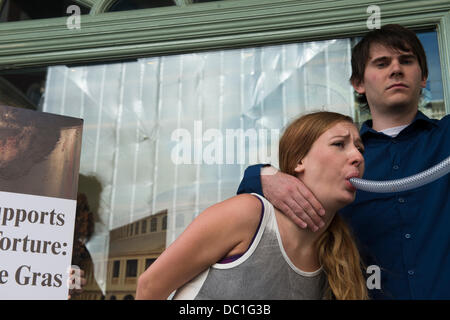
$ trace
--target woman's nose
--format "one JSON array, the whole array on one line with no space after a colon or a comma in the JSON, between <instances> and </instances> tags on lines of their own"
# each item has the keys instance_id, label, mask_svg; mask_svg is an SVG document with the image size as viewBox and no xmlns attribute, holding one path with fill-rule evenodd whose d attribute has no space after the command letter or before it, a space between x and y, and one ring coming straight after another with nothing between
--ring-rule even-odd
<instances>
[{"instance_id":1,"label":"woman's nose","mask_svg":"<svg viewBox=\"0 0 450 320\"><path fill-rule=\"evenodd\" d=\"M364 162L364 158L360 151L355 147L352 149L351 156L351 164L354 165L358 166L362 163Z\"/></svg>"}]
</instances>

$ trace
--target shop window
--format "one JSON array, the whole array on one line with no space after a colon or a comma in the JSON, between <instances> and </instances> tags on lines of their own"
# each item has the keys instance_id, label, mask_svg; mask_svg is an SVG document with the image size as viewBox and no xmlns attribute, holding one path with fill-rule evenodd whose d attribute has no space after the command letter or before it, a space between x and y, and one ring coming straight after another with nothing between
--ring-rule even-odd
<instances>
[{"instance_id":1,"label":"shop window","mask_svg":"<svg viewBox=\"0 0 450 320\"><path fill-rule=\"evenodd\" d=\"M270 152L278 142L277 136L270 136L272 130L279 131L294 117L303 112L325 109L350 115L360 123L368 117L354 100L354 94L348 80L351 72L350 54L355 38L310 42L144 58L137 61L74 67L52 66L36 75L37 79L28 84L25 71L1 71L0 76L17 90L0 84L0 97L22 102L17 93L27 98L37 110L84 118L83 145L80 168L82 174L95 176L103 183L96 213L103 226L89 244L101 252L110 231L120 227L123 240L115 241L123 256L136 249L136 241L124 238L149 228L152 233L157 230L157 219L162 218L162 230L167 232L168 246L195 216L211 205L234 195L239 181L246 167L255 162L277 164L276 154ZM437 119L445 115L440 64L436 31L418 33L427 53L430 73L420 108L429 116ZM257 137L245 136L243 162L235 139L234 156L227 164L227 154L208 153L208 143L204 135L208 129L215 129L226 138L226 130L255 130ZM137 260L128 260L126 264L127 277L137 277ZM152 248L159 254L165 247L165 232L157 246L148 242L142 251ZM191 141L203 141L183 149L182 140L172 139L189 133ZM120 260L113 261L112 278L119 278ZM39 91L43 91L43 97L35 94ZM147 220L140 220L150 215L154 216ZM168 225L167 220L169 214L172 222ZM258 129L264 134L260 140ZM135 221L142 221L140 227ZM249 158L256 153L257 158Z\"/></svg>"}]
</instances>

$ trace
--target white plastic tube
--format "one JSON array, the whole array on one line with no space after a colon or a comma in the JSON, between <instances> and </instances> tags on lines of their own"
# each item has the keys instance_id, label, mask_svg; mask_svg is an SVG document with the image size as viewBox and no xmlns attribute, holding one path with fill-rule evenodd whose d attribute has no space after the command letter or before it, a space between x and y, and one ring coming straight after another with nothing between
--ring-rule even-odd
<instances>
[{"instance_id":1,"label":"white plastic tube","mask_svg":"<svg viewBox=\"0 0 450 320\"><path fill-rule=\"evenodd\" d=\"M382 193L399 192L414 189L436 180L450 172L450 156L434 166L422 172L405 178L393 180L381 181L377 181L355 178L351 178L350 181L355 188L365 191L377 193Z\"/></svg>"}]
</instances>

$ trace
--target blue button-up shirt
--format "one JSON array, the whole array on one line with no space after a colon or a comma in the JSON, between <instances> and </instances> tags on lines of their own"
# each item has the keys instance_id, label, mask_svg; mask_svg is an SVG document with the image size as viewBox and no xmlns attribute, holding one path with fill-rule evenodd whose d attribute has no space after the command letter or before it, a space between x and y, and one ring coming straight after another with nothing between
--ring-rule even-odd
<instances>
[{"instance_id":1,"label":"blue button-up shirt","mask_svg":"<svg viewBox=\"0 0 450 320\"><path fill-rule=\"evenodd\" d=\"M450 299L450 173L429 184L413 190L396 193L378 194L358 190L355 201L340 211L344 218L351 226L366 264L379 266L381 271L381 289L369 289L371 297L377 299ZM372 129L370 120L365 122L360 131L365 147L366 170L363 178L373 180L388 180L406 177L425 170L450 156L450 115L438 121L428 118L419 111L412 123L393 138ZM239 188L238 193L247 192L255 192L262 194L259 176L260 165L249 167Z\"/></svg>"}]
</instances>

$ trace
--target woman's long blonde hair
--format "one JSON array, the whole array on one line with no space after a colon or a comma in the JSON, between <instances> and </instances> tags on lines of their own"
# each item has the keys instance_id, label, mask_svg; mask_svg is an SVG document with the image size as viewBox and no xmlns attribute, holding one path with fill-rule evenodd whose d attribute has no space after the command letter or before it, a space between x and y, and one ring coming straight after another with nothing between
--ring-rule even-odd
<instances>
[{"instance_id":1,"label":"woman's long blonde hair","mask_svg":"<svg viewBox=\"0 0 450 320\"><path fill-rule=\"evenodd\" d=\"M328 284L324 298L329 299L345 300L352 299L368 299L366 283L362 273L363 267L358 250L353 237L347 225L337 213L326 230L316 242L320 262L328 278ZM279 143L279 159L280 171L295 176L296 172L294 170L297 165L306 155L315 141L327 130L339 122L348 122L353 123L352 118L338 113L322 111L305 115L295 120L287 127L282 136Z\"/></svg>"}]
</instances>

